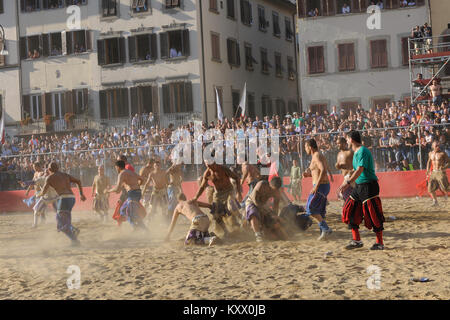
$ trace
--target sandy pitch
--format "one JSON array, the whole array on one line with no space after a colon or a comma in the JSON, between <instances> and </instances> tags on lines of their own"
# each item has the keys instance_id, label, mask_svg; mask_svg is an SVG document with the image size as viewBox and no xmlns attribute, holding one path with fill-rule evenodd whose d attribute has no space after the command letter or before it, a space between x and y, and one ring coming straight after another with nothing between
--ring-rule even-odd
<instances>
[{"instance_id":1,"label":"sandy pitch","mask_svg":"<svg viewBox=\"0 0 450 320\"><path fill-rule=\"evenodd\" d=\"M450 202L441 201L441 208L430 208L431 198L417 199L383 200L386 217L395 216L395 220L388 219L385 225L385 251L372 252L368 249L375 241L374 234L362 228L363 248L349 252L343 249L352 235L340 219L341 203L333 202L328 207L328 223L335 230L330 240L323 242L317 241L318 227L316 223L304 234L299 234L290 241L255 243L252 237L214 247L184 247L182 240L189 226L186 220L180 220L169 243L162 242L167 226L157 223L151 225L151 235L133 234L128 223L119 228L112 220L102 226L92 213L75 213L73 223L81 229L80 239L83 245L79 248L69 248L69 240L62 234L57 232L53 211L49 214L47 224L31 230L32 215L0 215L0 299L447 299L450 295L449 238ZM69 275L65 272L71 264L81 268L81 289L69 291L66 282ZM381 270L381 289L368 289L366 282L370 276L366 268L376 264ZM410 277L429 277L432 282L424 283L409 282ZM325 256L331 250L331 255Z\"/></svg>"}]
</instances>

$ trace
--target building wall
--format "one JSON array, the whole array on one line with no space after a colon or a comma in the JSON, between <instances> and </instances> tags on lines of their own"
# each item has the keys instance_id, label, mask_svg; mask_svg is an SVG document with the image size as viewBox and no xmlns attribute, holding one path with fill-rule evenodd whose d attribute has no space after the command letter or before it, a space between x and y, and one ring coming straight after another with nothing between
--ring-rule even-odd
<instances>
[{"instance_id":1,"label":"building wall","mask_svg":"<svg viewBox=\"0 0 450 320\"><path fill-rule=\"evenodd\" d=\"M300 67L303 104L305 111L309 111L309 105L317 103L327 103L329 111L333 105L339 106L341 101L359 101L366 109L370 106L373 98L391 97L392 99L399 100L410 93L410 79L408 66L402 66L402 55L401 38L410 35L413 26L420 25L428 21L428 9L426 5L415 8L408 8L393 10L382 10L381 15L381 29L369 30L366 25L369 14L356 14L338 15L331 17L304 18L298 20L299 25ZM338 61L337 44L347 41L355 41L356 70L349 72L338 72ZM387 39L388 67L377 70L370 68L370 53L369 40ZM308 75L307 47L313 45L325 45L325 74Z\"/></svg>"},{"instance_id":2,"label":"building wall","mask_svg":"<svg viewBox=\"0 0 450 320\"><path fill-rule=\"evenodd\" d=\"M250 26L244 25L241 20L241 11L240 0L235 0L236 20L227 17L227 0L218 1L218 13L210 12L209 7L209 1L202 0L203 10L206 74L206 95L209 121L216 119L217 110L216 103L215 86L221 87L223 91L223 102L222 108L224 115L229 118L233 117L232 90L237 90L242 94L245 82L247 83L247 93L254 93L256 115L263 116L261 109L261 95L267 95L273 99L280 98L284 99L286 107L291 100L297 103L297 81L288 80L287 69L287 55L293 58L295 68L295 45L294 40L290 41L285 40L285 31L284 16L289 17L292 25L292 29L295 34L294 17L295 7L286 5L281 1L267 0L251 1L253 22ZM227 47L227 38L233 38L238 41L240 53L240 67L231 67L228 62ZM211 31L220 35L220 54L221 62L213 61L212 56ZM246 71L245 60L245 50L244 43L252 44L252 54L258 64L254 64L254 71ZM267 48L269 62L272 66L268 75L261 73L261 60L260 51L261 47ZM265 6L265 18L270 23L266 33L259 30L258 13L258 5ZM275 60L274 51L281 53L282 66L285 69L281 78L275 76ZM279 13L279 22L281 34L279 38L273 35L272 10ZM223 8L219 5L223 1ZM271 105L275 106L274 100Z\"/></svg>"},{"instance_id":3,"label":"building wall","mask_svg":"<svg viewBox=\"0 0 450 320\"><path fill-rule=\"evenodd\" d=\"M134 81L149 80L160 87L168 78L185 77L192 81L193 87L194 112L201 112L200 88L196 16L196 3L188 0L183 0L183 9L175 9L170 11L162 10L162 1L150 0L151 12L138 15L133 14L131 10L132 0L120 0L119 10L120 18L101 18L101 1L88 1L87 5L81 5L81 29L93 30L93 51L89 53L59 57L43 58L23 61L23 90L25 94L29 93L48 92L65 89L71 90L88 86L90 102L96 118L100 118L99 103L99 90L110 88L120 82L122 86L129 87L134 85ZM162 31L162 26L171 24L175 21L179 23L186 23L190 33L190 55L187 60L168 62L161 60L159 50L161 39L157 36L158 58L154 63L134 64L129 63L128 42L125 42L127 61L124 65L112 67L106 66L102 67L98 65L97 46L97 39L104 33L111 31L120 32L126 38L131 34L130 30L142 27L148 28L153 27L153 32L158 34ZM21 36L27 36L56 31L68 31L67 20L69 16L66 12L66 8L20 13ZM158 103L162 104L160 91Z\"/></svg>"},{"instance_id":4,"label":"building wall","mask_svg":"<svg viewBox=\"0 0 450 320\"><path fill-rule=\"evenodd\" d=\"M450 1L434 0L429 0L431 8L431 19L433 31L433 36L438 36L442 34L448 28L448 24L450 24L449 14L450 10Z\"/></svg>"},{"instance_id":5,"label":"building wall","mask_svg":"<svg viewBox=\"0 0 450 320\"><path fill-rule=\"evenodd\" d=\"M4 27L7 48L9 55L5 57L6 59L6 65L2 67L0 65L0 93L6 116L5 119L6 124L9 124L20 119L20 96L19 91L18 44L16 29L16 11L15 2L11 1L3 1L4 13L0 13L0 24Z\"/></svg>"}]
</instances>

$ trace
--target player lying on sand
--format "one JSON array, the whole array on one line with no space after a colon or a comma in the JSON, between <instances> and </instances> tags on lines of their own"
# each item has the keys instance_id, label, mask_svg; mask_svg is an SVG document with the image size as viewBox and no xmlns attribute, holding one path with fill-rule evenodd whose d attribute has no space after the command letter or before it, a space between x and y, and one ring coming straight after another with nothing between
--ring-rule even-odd
<instances>
[{"instance_id":1,"label":"player lying on sand","mask_svg":"<svg viewBox=\"0 0 450 320\"><path fill-rule=\"evenodd\" d=\"M183 215L192 222L185 240L186 245L194 244L199 245L207 244L211 246L217 242L218 238L213 233L209 233L208 230L210 223L208 216L201 211L200 207L207 208L213 207L209 204L196 201L194 202L190 202L186 201L186 196L182 193L178 195L178 204L175 208L172 219L166 239L168 241L177 221L179 215Z\"/></svg>"},{"instance_id":2,"label":"player lying on sand","mask_svg":"<svg viewBox=\"0 0 450 320\"><path fill-rule=\"evenodd\" d=\"M279 177L274 177L270 182L263 180L258 182L249 196L246 201L246 218L255 234L256 240L258 242L262 242L264 238L285 240L289 237L281 226L279 217L276 215L278 211L280 200L282 199L281 180ZM273 206L271 209L270 206L269 199L273 198Z\"/></svg>"}]
</instances>

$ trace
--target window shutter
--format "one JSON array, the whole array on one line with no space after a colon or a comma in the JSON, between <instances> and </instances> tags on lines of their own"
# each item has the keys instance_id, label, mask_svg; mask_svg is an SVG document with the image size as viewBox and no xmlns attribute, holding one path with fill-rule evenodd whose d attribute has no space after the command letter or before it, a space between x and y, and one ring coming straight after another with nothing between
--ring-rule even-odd
<instances>
[{"instance_id":1,"label":"window shutter","mask_svg":"<svg viewBox=\"0 0 450 320\"><path fill-rule=\"evenodd\" d=\"M107 105L107 94L106 90L103 90L99 92L100 99L100 118L102 119L106 119L108 118Z\"/></svg>"},{"instance_id":2,"label":"window shutter","mask_svg":"<svg viewBox=\"0 0 450 320\"><path fill-rule=\"evenodd\" d=\"M381 50L380 55L381 53L381 66L383 67L387 67L388 65L387 47L387 40L381 40L379 48Z\"/></svg>"},{"instance_id":3,"label":"window shutter","mask_svg":"<svg viewBox=\"0 0 450 320\"><path fill-rule=\"evenodd\" d=\"M371 67L374 68L378 67L377 58L377 43L376 41L372 41L370 42L371 60Z\"/></svg>"},{"instance_id":4,"label":"window shutter","mask_svg":"<svg viewBox=\"0 0 450 320\"><path fill-rule=\"evenodd\" d=\"M116 91L119 95L120 99L117 99L118 107L118 116L121 117L129 117L129 113L128 94L128 88L122 88L120 89L116 89Z\"/></svg>"},{"instance_id":5,"label":"window shutter","mask_svg":"<svg viewBox=\"0 0 450 320\"><path fill-rule=\"evenodd\" d=\"M21 37L20 40L20 51L21 59L27 59L28 55L27 44L27 38L25 37Z\"/></svg>"},{"instance_id":6,"label":"window shutter","mask_svg":"<svg viewBox=\"0 0 450 320\"><path fill-rule=\"evenodd\" d=\"M185 56L189 56L190 54L190 50L189 35L189 31L188 29L184 29L183 31L182 29L182 33L183 51L183 55Z\"/></svg>"},{"instance_id":7,"label":"window shutter","mask_svg":"<svg viewBox=\"0 0 450 320\"><path fill-rule=\"evenodd\" d=\"M158 114L159 112L159 98L158 100L159 95L158 90L158 86L156 85L154 86L152 86L152 111L154 114Z\"/></svg>"},{"instance_id":8,"label":"window shutter","mask_svg":"<svg viewBox=\"0 0 450 320\"><path fill-rule=\"evenodd\" d=\"M322 47L317 47L317 60L318 64L317 69L319 73L321 73L325 72L324 63L324 48Z\"/></svg>"},{"instance_id":9,"label":"window shutter","mask_svg":"<svg viewBox=\"0 0 450 320\"><path fill-rule=\"evenodd\" d=\"M236 42L236 65L240 66L240 50L239 43Z\"/></svg>"},{"instance_id":10,"label":"window shutter","mask_svg":"<svg viewBox=\"0 0 450 320\"><path fill-rule=\"evenodd\" d=\"M66 45L67 55L72 54L73 54L73 32L66 32Z\"/></svg>"},{"instance_id":11,"label":"window shutter","mask_svg":"<svg viewBox=\"0 0 450 320\"><path fill-rule=\"evenodd\" d=\"M151 58L152 60L156 60L157 58L157 34L151 34L150 37L150 48Z\"/></svg>"},{"instance_id":12,"label":"window shutter","mask_svg":"<svg viewBox=\"0 0 450 320\"><path fill-rule=\"evenodd\" d=\"M339 71L345 71L347 68L346 49L346 45L344 44L340 44L338 45L339 63Z\"/></svg>"},{"instance_id":13,"label":"window shutter","mask_svg":"<svg viewBox=\"0 0 450 320\"><path fill-rule=\"evenodd\" d=\"M185 111L188 112L192 112L193 110L193 102L192 83L189 81L184 83L184 87L185 103Z\"/></svg>"},{"instance_id":14,"label":"window shutter","mask_svg":"<svg viewBox=\"0 0 450 320\"><path fill-rule=\"evenodd\" d=\"M90 30L86 30L85 32L86 46L86 50L88 51L92 51L92 38L93 40L92 33L94 31Z\"/></svg>"},{"instance_id":15,"label":"window shutter","mask_svg":"<svg viewBox=\"0 0 450 320\"><path fill-rule=\"evenodd\" d=\"M42 109L43 116L48 115L53 115L52 108L51 93L45 93L43 94L42 95Z\"/></svg>"},{"instance_id":16,"label":"window shutter","mask_svg":"<svg viewBox=\"0 0 450 320\"><path fill-rule=\"evenodd\" d=\"M163 103L163 111L165 114L169 114L170 112L170 97L169 88L169 84L164 84L162 85Z\"/></svg>"},{"instance_id":17,"label":"window shutter","mask_svg":"<svg viewBox=\"0 0 450 320\"><path fill-rule=\"evenodd\" d=\"M408 37L406 37L401 39L402 51L402 66L409 65L409 58L408 41Z\"/></svg>"},{"instance_id":18,"label":"window shutter","mask_svg":"<svg viewBox=\"0 0 450 320\"><path fill-rule=\"evenodd\" d=\"M353 43L349 43L348 45L347 43L347 69L350 70L355 70L355 58L354 45Z\"/></svg>"},{"instance_id":19,"label":"window shutter","mask_svg":"<svg viewBox=\"0 0 450 320\"><path fill-rule=\"evenodd\" d=\"M122 64L126 63L126 55L125 42L125 38L122 37L118 39L119 43L120 61Z\"/></svg>"},{"instance_id":20,"label":"window shutter","mask_svg":"<svg viewBox=\"0 0 450 320\"><path fill-rule=\"evenodd\" d=\"M61 45L62 55L67 55L67 33L66 31L62 31L61 34Z\"/></svg>"},{"instance_id":21,"label":"window shutter","mask_svg":"<svg viewBox=\"0 0 450 320\"><path fill-rule=\"evenodd\" d=\"M88 88L84 88L83 90L82 88L83 96L83 104L82 106L83 110L87 110L88 108L89 96L89 92Z\"/></svg>"},{"instance_id":22,"label":"window shutter","mask_svg":"<svg viewBox=\"0 0 450 320\"><path fill-rule=\"evenodd\" d=\"M161 59L166 59L169 57L168 42L168 33L166 32L162 32L164 33L160 33L160 53Z\"/></svg>"},{"instance_id":23,"label":"window shutter","mask_svg":"<svg viewBox=\"0 0 450 320\"><path fill-rule=\"evenodd\" d=\"M105 63L105 40L97 40L97 45L98 63L100 65L104 65Z\"/></svg>"},{"instance_id":24,"label":"window shutter","mask_svg":"<svg viewBox=\"0 0 450 320\"><path fill-rule=\"evenodd\" d=\"M73 108L73 104L72 91L68 91L63 95L65 95L65 99L66 111L68 113L74 113Z\"/></svg>"},{"instance_id":25,"label":"window shutter","mask_svg":"<svg viewBox=\"0 0 450 320\"><path fill-rule=\"evenodd\" d=\"M23 95L22 98L23 107L22 112L22 119L26 119L27 117L31 117L30 99L31 97L28 95Z\"/></svg>"},{"instance_id":26,"label":"window shutter","mask_svg":"<svg viewBox=\"0 0 450 320\"><path fill-rule=\"evenodd\" d=\"M131 116L135 116L134 115L139 113L139 108L138 89L141 89L137 87L132 87L131 89L130 87L131 103Z\"/></svg>"},{"instance_id":27,"label":"window shutter","mask_svg":"<svg viewBox=\"0 0 450 320\"><path fill-rule=\"evenodd\" d=\"M227 39L227 48L228 62L229 64L233 64L232 53L232 41L231 39Z\"/></svg>"},{"instance_id":28,"label":"window shutter","mask_svg":"<svg viewBox=\"0 0 450 320\"><path fill-rule=\"evenodd\" d=\"M39 37L41 38L42 48L42 54L44 57L48 57L49 56L50 46L49 38L49 34L43 34Z\"/></svg>"},{"instance_id":29,"label":"window shutter","mask_svg":"<svg viewBox=\"0 0 450 320\"><path fill-rule=\"evenodd\" d=\"M137 55L136 42L136 38L135 36L132 36L128 37L128 42L129 56L129 60L130 62L134 62L137 61Z\"/></svg>"},{"instance_id":30,"label":"window shutter","mask_svg":"<svg viewBox=\"0 0 450 320\"><path fill-rule=\"evenodd\" d=\"M311 74L316 73L315 60L315 55L314 57L315 52L315 48L313 47L309 47L308 50L308 73Z\"/></svg>"}]
</instances>

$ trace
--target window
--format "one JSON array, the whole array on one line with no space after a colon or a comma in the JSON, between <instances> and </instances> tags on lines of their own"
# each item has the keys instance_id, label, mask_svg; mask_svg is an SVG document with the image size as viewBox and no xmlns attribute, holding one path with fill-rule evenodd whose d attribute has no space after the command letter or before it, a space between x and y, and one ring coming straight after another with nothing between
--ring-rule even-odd
<instances>
[{"instance_id":1,"label":"window","mask_svg":"<svg viewBox=\"0 0 450 320\"><path fill-rule=\"evenodd\" d=\"M233 113L233 117L235 116L238 110L240 101L240 91L238 90L232 90L232 97Z\"/></svg>"},{"instance_id":2,"label":"window","mask_svg":"<svg viewBox=\"0 0 450 320\"><path fill-rule=\"evenodd\" d=\"M92 50L92 31L82 30L77 31L67 32L67 40L66 38L67 46L67 54L70 54L75 53L75 54L87 52Z\"/></svg>"},{"instance_id":3,"label":"window","mask_svg":"<svg viewBox=\"0 0 450 320\"><path fill-rule=\"evenodd\" d=\"M118 5L117 0L102 0L102 15L103 17L107 17L118 16Z\"/></svg>"},{"instance_id":4,"label":"window","mask_svg":"<svg viewBox=\"0 0 450 320\"><path fill-rule=\"evenodd\" d=\"M178 57L186 57L190 55L189 36L189 30L185 29L181 30L176 30L164 32L160 33L160 43L161 59L170 59Z\"/></svg>"},{"instance_id":5,"label":"window","mask_svg":"<svg viewBox=\"0 0 450 320\"><path fill-rule=\"evenodd\" d=\"M267 51L265 48L261 48L261 52L260 50L261 56L261 69L262 73L269 74L269 67L272 67L269 62L268 59Z\"/></svg>"},{"instance_id":6,"label":"window","mask_svg":"<svg viewBox=\"0 0 450 320\"><path fill-rule=\"evenodd\" d=\"M370 41L371 63L371 67L374 68L383 68L388 67L387 46L387 40L383 39L384 40L376 40Z\"/></svg>"},{"instance_id":7,"label":"window","mask_svg":"<svg viewBox=\"0 0 450 320\"><path fill-rule=\"evenodd\" d=\"M43 115L42 104L42 95L27 95L23 96L23 110L22 115L23 119L30 118L33 120L38 120L42 119Z\"/></svg>"},{"instance_id":8,"label":"window","mask_svg":"<svg viewBox=\"0 0 450 320\"><path fill-rule=\"evenodd\" d=\"M355 70L355 60L354 43L346 43L344 44L340 44L338 45L339 67L339 71L351 71Z\"/></svg>"},{"instance_id":9,"label":"window","mask_svg":"<svg viewBox=\"0 0 450 320\"><path fill-rule=\"evenodd\" d=\"M41 9L40 4L40 0L21 0L21 11L24 12L30 12L37 11Z\"/></svg>"},{"instance_id":10,"label":"window","mask_svg":"<svg viewBox=\"0 0 450 320\"><path fill-rule=\"evenodd\" d=\"M250 71L253 71L254 69L253 64L257 64L257 62L255 58L253 57L252 52L252 46L249 44L245 44L245 51L246 65L246 69Z\"/></svg>"},{"instance_id":11,"label":"window","mask_svg":"<svg viewBox=\"0 0 450 320\"><path fill-rule=\"evenodd\" d=\"M149 11L148 4L148 0L132 0L132 12L135 13L140 13L147 12Z\"/></svg>"},{"instance_id":12,"label":"window","mask_svg":"<svg viewBox=\"0 0 450 320\"><path fill-rule=\"evenodd\" d=\"M220 37L219 35L215 33L211 33L211 37L212 55L212 59L217 61L221 61L220 48Z\"/></svg>"},{"instance_id":13,"label":"window","mask_svg":"<svg viewBox=\"0 0 450 320\"><path fill-rule=\"evenodd\" d=\"M167 84L162 84L163 100L163 109L164 113L168 114L173 113L188 112L192 112L193 110L192 83L187 81L185 82L175 82Z\"/></svg>"},{"instance_id":14,"label":"window","mask_svg":"<svg viewBox=\"0 0 450 320\"><path fill-rule=\"evenodd\" d=\"M368 5L369 2L370 4L370 0L352 0L352 6L353 4L352 11L355 12L366 13ZM374 3L376 3L375 1Z\"/></svg>"},{"instance_id":15,"label":"window","mask_svg":"<svg viewBox=\"0 0 450 320\"><path fill-rule=\"evenodd\" d=\"M269 96L265 95L263 95L261 99L262 114L263 118L265 116L269 116L269 117L273 115L272 105L272 101Z\"/></svg>"},{"instance_id":16,"label":"window","mask_svg":"<svg viewBox=\"0 0 450 320\"><path fill-rule=\"evenodd\" d=\"M236 40L232 39L227 39L227 45L228 59L228 63L233 66L240 66L240 54L239 45Z\"/></svg>"},{"instance_id":17,"label":"window","mask_svg":"<svg viewBox=\"0 0 450 320\"><path fill-rule=\"evenodd\" d=\"M122 118L130 116L129 110L128 99L128 88L116 88L114 89L101 90L99 93L100 101L100 115L101 119Z\"/></svg>"},{"instance_id":18,"label":"window","mask_svg":"<svg viewBox=\"0 0 450 320\"><path fill-rule=\"evenodd\" d=\"M393 100L390 98L385 97L383 98L372 98L372 107L376 107L378 105L382 106L384 108L386 104L386 103L390 103Z\"/></svg>"},{"instance_id":19,"label":"window","mask_svg":"<svg viewBox=\"0 0 450 320\"><path fill-rule=\"evenodd\" d=\"M129 62L153 61L157 59L157 34L140 34L138 35L128 36L129 58Z\"/></svg>"},{"instance_id":20,"label":"window","mask_svg":"<svg viewBox=\"0 0 450 320\"><path fill-rule=\"evenodd\" d=\"M288 111L291 115L292 114L295 112L299 112L298 106L296 101L289 101L288 104Z\"/></svg>"},{"instance_id":21,"label":"window","mask_svg":"<svg viewBox=\"0 0 450 320\"><path fill-rule=\"evenodd\" d=\"M89 0L65 0L66 4L66 6L77 5L86 5L88 1Z\"/></svg>"},{"instance_id":22,"label":"window","mask_svg":"<svg viewBox=\"0 0 450 320\"><path fill-rule=\"evenodd\" d=\"M4 11L3 0L0 0L0 14L4 13Z\"/></svg>"},{"instance_id":23,"label":"window","mask_svg":"<svg viewBox=\"0 0 450 320\"><path fill-rule=\"evenodd\" d=\"M253 119L254 119L256 115L255 110L255 97L254 93L247 93L247 97L248 115Z\"/></svg>"},{"instance_id":24,"label":"window","mask_svg":"<svg viewBox=\"0 0 450 320\"><path fill-rule=\"evenodd\" d=\"M165 9L170 9L177 8L181 7L181 0L164 0L165 2Z\"/></svg>"},{"instance_id":25,"label":"window","mask_svg":"<svg viewBox=\"0 0 450 320\"><path fill-rule=\"evenodd\" d=\"M155 114L159 114L158 95L158 87L155 85L143 85L139 86L130 88L131 102L131 115L140 114L146 113L147 114L151 112Z\"/></svg>"},{"instance_id":26,"label":"window","mask_svg":"<svg viewBox=\"0 0 450 320\"><path fill-rule=\"evenodd\" d=\"M387 9L395 9L399 8L399 0L384 0L384 8ZM410 2L409 0L408 2Z\"/></svg>"},{"instance_id":27,"label":"window","mask_svg":"<svg viewBox=\"0 0 450 320\"><path fill-rule=\"evenodd\" d=\"M259 30L260 30L265 32L269 24L269 21L266 20L265 15L265 8L261 6L258 6L258 14Z\"/></svg>"},{"instance_id":28,"label":"window","mask_svg":"<svg viewBox=\"0 0 450 320\"><path fill-rule=\"evenodd\" d=\"M102 39L97 41L98 53L98 64L102 66L105 65L117 64L122 63L122 64L126 62L125 49L125 39L117 37L118 38L114 38Z\"/></svg>"},{"instance_id":29,"label":"window","mask_svg":"<svg viewBox=\"0 0 450 320\"><path fill-rule=\"evenodd\" d=\"M347 14L352 12L351 10L350 3L351 5L350 0L337 0L336 2L337 10L337 14Z\"/></svg>"},{"instance_id":30,"label":"window","mask_svg":"<svg viewBox=\"0 0 450 320\"><path fill-rule=\"evenodd\" d=\"M277 53L275 53L275 64L276 76L281 77L283 76L283 71L281 59L281 54Z\"/></svg>"},{"instance_id":31,"label":"window","mask_svg":"<svg viewBox=\"0 0 450 320\"><path fill-rule=\"evenodd\" d=\"M252 23L252 7L249 1L247 0L240 0L241 16L241 20L243 24L250 26Z\"/></svg>"},{"instance_id":32,"label":"window","mask_svg":"<svg viewBox=\"0 0 450 320\"><path fill-rule=\"evenodd\" d=\"M227 2L227 17L232 19L236 19L235 12L235 0L226 0Z\"/></svg>"},{"instance_id":33,"label":"window","mask_svg":"<svg viewBox=\"0 0 450 320\"><path fill-rule=\"evenodd\" d=\"M3 66L7 65L6 64L6 59L5 59L6 57L2 55L0 55L0 67ZM3 48L4 39L3 41L3 39L0 39L0 48L4 49Z\"/></svg>"},{"instance_id":34,"label":"window","mask_svg":"<svg viewBox=\"0 0 450 320\"><path fill-rule=\"evenodd\" d=\"M348 116L350 113L351 110L353 114L355 114L359 103L358 101L344 101L346 102L341 102L341 104L340 106L342 111L343 109Z\"/></svg>"},{"instance_id":35,"label":"window","mask_svg":"<svg viewBox=\"0 0 450 320\"><path fill-rule=\"evenodd\" d=\"M34 36L32 36L21 38L21 48L22 58L25 59L35 59L40 58L40 57L42 53L41 47L42 36L38 35Z\"/></svg>"},{"instance_id":36,"label":"window","mask_svg":"<svg viewBox=\"0 0 450 320\"><path fill-rule=\"evenodd\" d=\"M72 90L73 111L76 114L83 114L88 108L88 91L87 87L82 89L76 89Z\"/></svg>"},{"instance_id":37,"label":"window","mask_svg":"<svg viewBox=\"0 0 450 320\"><path fill-rule=\"evenodd\" d=\"M324 47L322 46L315 46L313 47L308 47L308 73L311 74L323 73L325 72L324 61Z\"/></svg>"},{"instance_id":38,"label":"window","mask_svg":"<svg viewBox=\"0 0 450 320\"><path fill-rule=\"evenodd\" d=\"M218 116L217 111L217 104L216 91L217 89L217 93L219 100L219 102L222 110L222 114L224 112L223 97L223 88L221 87L214 86L213 89L215 105L216 105L215 112L215 118L219 117Z\"/></svg>"},{"instance_id":39,"label":"window","mask_svg":"<svg viewBox=\"0 0 450 320\"><path fill-rule=\"evenodd\" d=\"M327 111L327 104L311 104L310 107L310 112L313 112L311 113L316 114L317 112L321 115L323 114L326 109Z\"/></svg>"},{"instance_id":40,"label":"window","mask_svg":"<svg viewBox=\"0 0 450 320\"><path fill-rule=\"evenodd\" d=\"M288 76L289 80L295 80L295 75L296 73L294 65L294 61L292 57L287 57L287 58Z\"/></svg>"},{"instance_id":41,"label":"window","mask_svg":"<svg viewBox=\"0 0 450 320\"><path fill-rule=\"evenodd\" d=\"M280 115L285 115L286 113L286 108L284 100L280 98L277 98L276 101L276 114Z\"/></svg>"},{"instance_id":42,"label":"window","mask_svg":"<svg viewBox=\"0 0 450 320\"><path fill-rule=\"evenodd\" d=\"M217 0L209 0L209 10L215 13L219 13L218 12Z\"/></svg>"},{"instance_id":43,"label":"window","mask_svg":"<svg viewBox=\"0 0 450 320\"><path fill-rule=\"evenodd\" d=\"M54 9L61 8L65 7L64 1L62 0L43 0L43 9Z\"/></svg>"},{"instance_id":44,"label":"window","mask_svg":"<svg viewBox=\"0 0 450 320\"><path fill-rule=\"evenodd\" d=\"M408 37L404 37L401 39L402 55L402 65L404 66L408 66L409 64L409 54L408 41Z\"/></svg>"},{"instance_id":45,"label":"window","mask_svg":"<svg viewBox=\"0 0 450 320\"><path fill-rule=\"evenodd\" d=\"M65 114L66 114L65 105L65 96L63 92L57 92L59 93L54 93L46 94L46 115L52 115L57 119L63 119Z\"/></svg>"},{"instance_id":46,"label":"window","mask_svg":"<svg viewBox=\"0 0 450 320\"><path fill-rule=\"evenodd\" d=\"M292 26L290 18L286 17L285 18L285 34L286 40L291 41L292 41L294 33L293 32Z\"/></svg>"},{"instance_id":47,"label":"window","mask_svg":"<svg viewBox=\"0 0 450 320\"><path fill-rule=\"evenodd\" d=\"M335 15L335 9L334 5L335 1L333 0L323 0L323 15L326 16L331 16Z\"/></svg>"},{"instance_id":48,"label":"window","mask_svg":"<svg viewBox=\"0 0 450 320\"><path fill-rule=\"evenodd\" d=\"M309 17L320 16L322 15L322 11L321 0L306 0L306 15Z\"/></svg>"},{"instance_id":49,"label":"window","mask_svg":"<svg viewBox=\"0 0 450 320\"><path fill-rule=\"evenodd\" d=\"M279 18L278 13L274 12L272 13L273 27L273 32L274 36L275 36L279 37L281 33L279 23Z\"/></svg>"}]
</instances>

